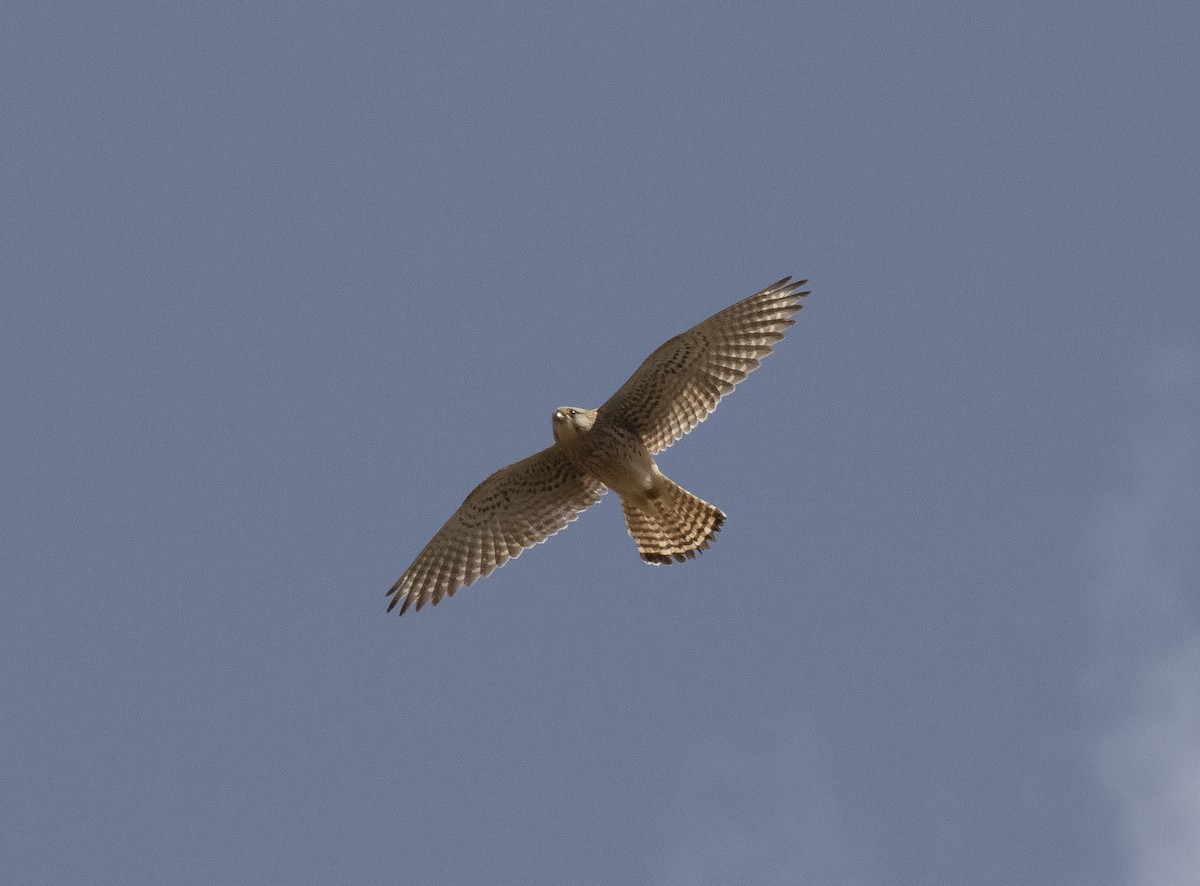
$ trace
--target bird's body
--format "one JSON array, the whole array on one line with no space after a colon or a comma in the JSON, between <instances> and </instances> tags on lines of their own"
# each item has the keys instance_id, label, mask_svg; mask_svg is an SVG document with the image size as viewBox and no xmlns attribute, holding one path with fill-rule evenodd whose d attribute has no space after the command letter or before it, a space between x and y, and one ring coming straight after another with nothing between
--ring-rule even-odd
<instances>
[{"instance_id":1,"label":"bird's body","mask_svg":"<svg viewBox=\"0 0 1200 886\"><path fill-rule=\"evenodd\" d=\"M553 446L497 472L478 486L389 591L389 611L399 603L401 615L413 604L418 611L427 602L434 604L558 531L611 488L620 498L630 534L646 562L662 564L689 559L707 547L726 519L723 512L672 482L658 468L652 457L702 422L726 393L755 368L793 322L806 281L784 278L661 345L608 401L597 409L560 406L552 415Z\"/></svg>"},{"instance_id":2,"label":"bird's body","mask_svg":"<svg viewBox=\"0 0 1200 886\"><path fill-rule=\"evenodd\" d=\"M660 471L639 435L608 418L602 410L584 410L573 407L562 407L554 412L553 423L556 442L576 466L618 494L621 500L628 528L644 560L658 564L690 558L707 546L726 518L722 512L678 486Z\"/></svg>"},{"instance_id":3,"label":"bird's body","mask_svg":"<svg viewBox=\"0 0 1200 886\"><path fill-rule=\"evenodd\" d=\"M586 410L575 407L561 407L553 412L552 425L555 440L572 462L622 496L649 494L653 487L657 471L651 455L637 434L608 420L597 410Z\"/></svg>"},{"instance_id":4,"label":"bird's body","mask_svg":"<svg viewBox=\"0 0 1200 886\"><path fill-rule=\"evenodd\" d=\"M695 557L697 552L704 550L725 521L725 514L666 478L638 434L609 418L602 409L587 409L565 406L554 410L554 440L574 464L620 496L620 506L625 510L625 524L637 545L637 552L647 563L668 563Z\"/></svg>"}]
</instances>

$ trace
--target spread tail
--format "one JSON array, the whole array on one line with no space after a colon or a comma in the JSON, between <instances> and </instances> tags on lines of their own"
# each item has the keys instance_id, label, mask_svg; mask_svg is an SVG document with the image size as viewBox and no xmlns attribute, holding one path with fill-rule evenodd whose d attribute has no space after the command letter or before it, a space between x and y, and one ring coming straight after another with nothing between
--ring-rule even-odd
<instances>
[{"instance_id":1,"label":"spread tail","mask_svg":"<svg viewBox=\"0 0 1200 886\"><path fill-rule=\"evenodd\" d=\"M652 496L640 497L635 501L625 497L621 499L629 533L636 542L639 554L647 563L658 564L680 562L693 557L708 546L726 518L723 512L664 477L661 477Z\"/></svg>"}]
</instances>

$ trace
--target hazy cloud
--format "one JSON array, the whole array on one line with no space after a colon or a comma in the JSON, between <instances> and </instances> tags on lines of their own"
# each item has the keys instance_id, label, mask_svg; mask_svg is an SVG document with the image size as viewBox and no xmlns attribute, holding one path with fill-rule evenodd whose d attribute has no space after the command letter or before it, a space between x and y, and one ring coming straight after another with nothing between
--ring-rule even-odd
<instances>
[{"instance_id":1,"label":"hazy cloud","mask_svg":"<svg viewBox=\"0 0 1200 886\"><path fill-rule=\"evenodd\" d=\"M861 882L831 788L824 779L818 746L801 734L795 734L767 748L749 749L724 741L711 741L691 759L691 771L697 773L684 793L688 811L681 820L682 828L658 879L663 886L699 886L736 883L839 886Z\"/></svg>"},{"instance_id":2,"label":"hazy cloud","mask_svg":"<svg viewBox=\"0 0 1200 886\"><path fill-rule=\"evenodd\" d=\"M1097 743L1098 772L1117 802L1126 861L1125 881L1135 886L1172 886L1196 883L1200 873L1200 619L1197 614L1200 591L1197 550L1200 546L1200 361L1195 354L1176 352L1163 356L1150 376L1142 429L1134 442L1134 467L1124 489L1114 492L1097 538L1099 570L1093 596L1099 639L1094 671L1112 702L1110 725Z\"/></svg>"}]
</instances>

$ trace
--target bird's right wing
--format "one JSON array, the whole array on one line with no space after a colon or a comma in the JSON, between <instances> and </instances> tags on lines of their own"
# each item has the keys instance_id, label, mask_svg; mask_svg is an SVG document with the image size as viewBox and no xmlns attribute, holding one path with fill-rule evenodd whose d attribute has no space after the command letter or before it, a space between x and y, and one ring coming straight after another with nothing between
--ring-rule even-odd
<instances>
[{"instance_id":1,"label":"bird's right wing","mask_svg":"<svg viewBox=\"0 0 1200 886\"><path fill-rule=\"evenodd\" d=\"M806 281L786 278L732 305L663 344L651 354L620 389L598 410L603 418L638 433L651 454L665 449L701 422L715 409L722 396L728 393L754 369L795 321L791 317L800 309Z\"/></svg>"},{"instance_id":2,"label":"bird's right wing","mask_svg":"<svg viewBox=\"0 0 1200 886\"><path fill-rule=\"evenodd\" d=\"M529 547L542 542L576 519L580 512L599 501L607 488L599 481L577 468L556 445L497 471L477 486L389 591L389 612L399 604L401 616L414 604L418 611L427 603L434 603L488 574Z\"/></svg>"}]
</instances>

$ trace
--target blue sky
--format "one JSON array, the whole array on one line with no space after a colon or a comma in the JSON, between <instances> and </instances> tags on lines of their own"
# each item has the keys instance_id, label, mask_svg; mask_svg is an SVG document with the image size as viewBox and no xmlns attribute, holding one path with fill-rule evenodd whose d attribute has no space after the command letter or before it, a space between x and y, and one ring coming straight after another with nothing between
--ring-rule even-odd
<instances>
[{"instance_id":1,"label":"blue sky","mask_svg":"<svg viewBox=\"0 0 1200 886\"><path fill-rule=\"evenodd\" d=\"M1200 509L1200 257L1200 71L1195 4L854 3L364 4L8 5L0 12L2 247L0 547L8 606L0 627L0 881L15 882L1071 884L1182 885L1200 869ZM727 512L726 529L698 561L662 569L640 563L611 496L563 533L435 609L389 618L384 593L469 490L491 471L547 445L554 406L600 404L661 341L787 273L811 278L813 295L775 354L699 429L659 459L666 474Z\"/></svg>"}]
</instances>

